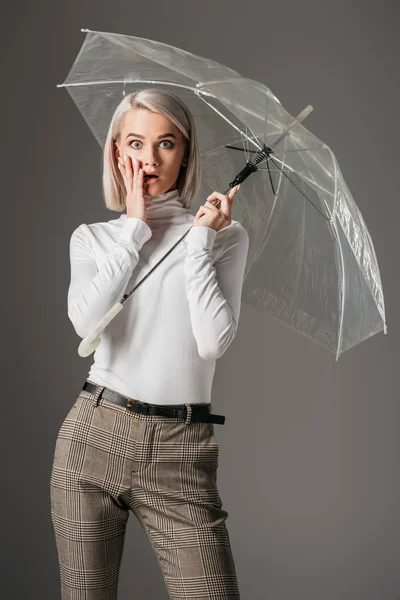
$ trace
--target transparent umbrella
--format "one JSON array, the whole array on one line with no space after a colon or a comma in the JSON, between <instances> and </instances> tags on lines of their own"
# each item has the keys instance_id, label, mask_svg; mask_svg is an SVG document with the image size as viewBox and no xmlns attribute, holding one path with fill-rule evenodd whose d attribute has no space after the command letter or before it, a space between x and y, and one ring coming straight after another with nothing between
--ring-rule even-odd
<instances>
[{"instance_id":1,"label":"transparent umbrella","mask_svg":"<svg viewBox=\"0 0 400 600\"><path fill-rule=\"evenodd\" d=\"M243 284L242 301L274 317L334 353L337 361L340 354L380 331L387 333L383 291L375 250L367 227L344 179L333 151L302 125L302 121L313 108L308 106L294 119L268 87L212 60L157 41L132 36L86 30L85 39L64 83L57 85L67 89L98 142L103 147L112 115L123 95L144 87L164 86L182 98L193 115L199 139L202 177L201 192L190 210L195 214L205 198L217 189L226 194L236 184L246 180L232 206L232 219L239 221L249 234L249 249ZM187 235L189 229L133 289L112 306L95 328L80 344L78 351L81 356L88 356L100 343L100 334L119 311L132 293Z\"/></svg>"}]
</instances>

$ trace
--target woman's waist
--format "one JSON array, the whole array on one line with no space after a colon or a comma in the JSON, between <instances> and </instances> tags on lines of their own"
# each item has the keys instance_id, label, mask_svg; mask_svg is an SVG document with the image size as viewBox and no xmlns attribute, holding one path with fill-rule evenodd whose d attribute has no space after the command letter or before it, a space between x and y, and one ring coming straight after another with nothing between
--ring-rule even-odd
<instances>
[{"instance_id":1,"label":"woman's waist","mask_svg":"<svg viewBox=\"0 0 400 600\"><path fill-rule=\"evenodd\" d=\"M103 369L93 363L88 373L87 380L110 389L129 398L148 403L165 405L170 404L183 404L188 403L209 404L211 400L211 394L213 374L206 371L200 373L196 372L191 378L188 371L181 368L175 373L160 371L155 368L149 373L135 373L131 371L122 373L116 369Z\"/></svg>"}]
</instances>

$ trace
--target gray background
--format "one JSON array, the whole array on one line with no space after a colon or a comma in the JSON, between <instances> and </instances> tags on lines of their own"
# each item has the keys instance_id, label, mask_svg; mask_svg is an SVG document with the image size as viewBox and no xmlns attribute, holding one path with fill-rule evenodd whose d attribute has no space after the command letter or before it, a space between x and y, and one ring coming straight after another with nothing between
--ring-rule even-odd
<instances>
[{"instance_id":1,"label":"gray background","mask_svg":"<svg viewBox=\"0 0 400 600\"><path fill-rule=\"evenodd\" d=\"M399 4L394 1L297 1L163 2L83 1L27 3L3 3L0 27L2 160L3 358L2 479L2 597L59 599L58 561L50 517L49 480L57 431L86 378L92 358L79 358L77 351L79 340L67 316L66 301L69 282L69 236L78 225L116 217L105 209L101 195L101 150L65 89L55 87L62 83L85 37L80 28L116 32L156 39L218 61L269 86L293 116L310 103L315 109L303 124L332 148L371 234L381 270L387 313L388 335L376 335L342 355L337 364L329 352L244 303L237 338L217 364L212 397L215 412L226 415L225 427L214 426L220 446L219 487L224 506L243 600L397 600L400 596L399 398L395 372L399 367L399 197L397 188L399 164ZM162 575L144 532L131 513L120 578L120 599L168 599Z\"/></svg>"}]
</instances>

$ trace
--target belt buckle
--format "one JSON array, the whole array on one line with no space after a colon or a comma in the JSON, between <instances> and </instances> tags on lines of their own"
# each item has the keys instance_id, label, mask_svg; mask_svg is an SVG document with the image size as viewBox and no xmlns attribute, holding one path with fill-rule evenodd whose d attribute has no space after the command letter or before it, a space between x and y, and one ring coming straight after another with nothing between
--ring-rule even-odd
<instances>
[{"instance_id":1,"label":"belt buckle","mask_svg":"<svg viewBox=\"0 0 400 600\"><path fill-rule=\"evenodd\" d=\"M132 402L139 403L140 403L140 400L128 397L128 401L126 407L127 410L130 409Z\"/></svg>"}]
</instances>

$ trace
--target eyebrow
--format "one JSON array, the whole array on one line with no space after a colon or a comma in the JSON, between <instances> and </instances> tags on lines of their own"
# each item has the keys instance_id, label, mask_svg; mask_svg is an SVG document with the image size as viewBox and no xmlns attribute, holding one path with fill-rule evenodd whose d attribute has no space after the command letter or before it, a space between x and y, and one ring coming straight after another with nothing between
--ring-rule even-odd
<instances>
[{"instance_id":1,"label":"eyebrow","mask_svg":"<svg viewBox=\"0 0 400 600\"><path fill-rule=\"evenodd\" d=\"M159 139L167 137L174 137L177 141L177 137L172 133L166 133L157 137L157 139ZM128 133L126 137L126 140L129 136L133 136L143 139L146 137L136 133Z\"/></svg>"}]
</instances>

